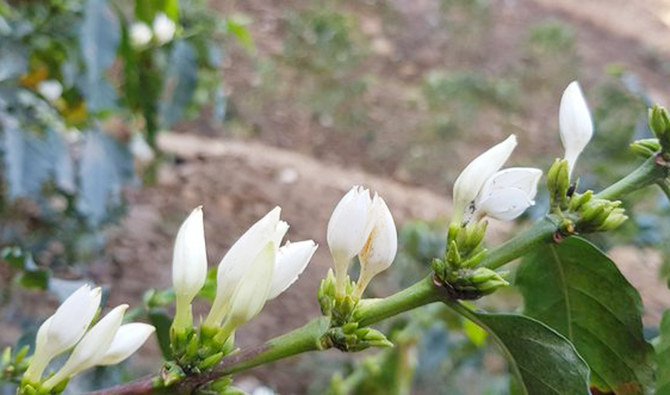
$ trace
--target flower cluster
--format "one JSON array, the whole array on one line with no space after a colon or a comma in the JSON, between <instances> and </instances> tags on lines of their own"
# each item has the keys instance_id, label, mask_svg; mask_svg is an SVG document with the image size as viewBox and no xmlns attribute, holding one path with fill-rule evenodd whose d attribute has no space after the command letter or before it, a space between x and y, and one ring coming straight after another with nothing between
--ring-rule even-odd
<instances>
[{"instance_id":1,"label":"flower cluster","mask_svg":"<svg viewBox=\"0 0 670 395\"><path fill-rule=\"evenodd\" d=\"M94 366L111 365L116 364L126 359L138 349L155 330L153 326L141 323L122 324L123 317L128 305L123 304L116 307L103 317L94 326L90 325L98 311L101 298L101 289L84 285L67 298L52 316L43 323L37 332L35 350L21 384L21 393L25 394L57 392L59 387L64 387L70 378ZM54 374L43 379L43 373L54 358L75 347L63 366Z\"/></svg>"},{"instance_id":2,"label":"flower cluster","mask_svg":"<svg viewBox=\"0 0 670 395\"><path fill-rule=\"evenodd\" d=\"M346 288L348 284L348 271L354 259L357 255L360 263L360 273L354 292L355 298L359 298L373 277L385 270L393 263L397 250L397 232L393 218L384 200L377 193L371 199L369 190L359 186L354 186L340 201L335 208L329 220L327 231L327 240L334 263L337 295L342 296L346 293Z\"/></svg>"},{"instance_id":3,"label":"flower cluster","mask_svg":"<svg viewBox=\"0 0 670 395\"><path fill-rule=\"evenodd\" d=\"M143 22L136 22L131 25L129 29L129 35L131 43L135 48L141 48L146 47L154 37L158 45L163 45L169 42L174 38L177 28L175 22L163 13L158 13L154 19L151 27Z\"/></svg>"},{"instance_id":4,"label":"flower cluster","mask_svg":"<svg viewBox=\"0 0 670 395\"><path fill-rule=\"evenodd\" d=\"M203 330L214 337L219 345L224 344L238 327L249 321L259 313L267 301L278 296L292 284L305 269L317 247L311 239L293 243L287 242L280 248L281 242L290 227L286 222L280 220L280 208L276 207L250 227L233 245L218 264L217 277L216 296L209 313L203 323ZM179 230L175 242L173 260L173 284L176 297L176 313L172 328L173 336L177 338L184 336L194 327L190 305L205 283L207 274L207 259L202 208L198 206L186 219ZM179 354L181 350L174 350Z\"/></svg>"},{"instance_id":5,"label":"flower cluster","mask_svg":"<svg viewBox=\"0 0 670 395\"><path fill-rule=\"evenodd\" d=\"M518 217L529 207L533 205L538 183L543 171L535 168L511 168L500 170L513 151L517 144L516 135L511 135L507 139L491 148L472 161L461 173L455 182L453 191L454 207L454 222L465 224L487 217L505 221L509 221Z\"/></svg>"}]
</instances>

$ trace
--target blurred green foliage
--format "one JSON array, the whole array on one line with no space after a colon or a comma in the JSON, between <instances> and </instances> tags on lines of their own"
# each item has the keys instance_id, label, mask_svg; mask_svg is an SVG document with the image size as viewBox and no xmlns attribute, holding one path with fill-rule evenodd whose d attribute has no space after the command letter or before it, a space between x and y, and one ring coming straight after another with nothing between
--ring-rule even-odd
<instances>
[{"instance_id":1,"label":"blurred green foliage","mask_svg":"<svg viewBox=\"0 0 670 395\"><path fill-rule=\"evenodd\" d=\"M198 113L204 106L211 107L215 122L221 122L225 116L226 98L221 79L222 41L228 35L235 37L246 49L253 50L253 43L243 17L222 18L212 12L205 1L147 0L113 2L106 0L68 0L48 2L0 2L0 151L3 161L0 191L0 244L17 245L33 253L39 263L60 265L88 261L102 250L106 241L99 229L118 219L123 210L123 189L130 185L138 185L135 160L145 163L145 179L151 181L158 163L156 137L159 130L169 129L179 121Z\"/></svg>"},{"instance_id":2,"label":"blurred green foliage","mask_svg":"<svg viewBox=\"0 0 670 395\"><path fill-rule=\"evenodd\" d=\"M323 126L344 126L364 124L367 117L362 101L368 85L365 78L359 76L359 69L367 54L366 45L361 34L358 30L358 21L352 16L336 11L327 1L322 4L303 11L292 13L287 17L287 30L281 62L298 71L298 86L302 102L308 106Z\"/></svg>"}]
</instances>

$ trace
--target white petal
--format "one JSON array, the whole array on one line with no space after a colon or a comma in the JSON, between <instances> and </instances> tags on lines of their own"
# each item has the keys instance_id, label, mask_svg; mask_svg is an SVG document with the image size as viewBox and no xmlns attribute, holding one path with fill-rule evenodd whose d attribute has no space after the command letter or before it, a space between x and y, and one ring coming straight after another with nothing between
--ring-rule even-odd
<instances>
[{"instance_id":1,"label":"white petal","mask_svg":"<svg viewBox=\"0 0 670 395\"><path fill-rule=\"evenodd\" d=\"M52 317L50 325L46 333L47 342L46 345L49 351L51 358L73 347L82 337L96 314L101 298L101 292L100 288L90 289L89 285L83 285L62 303Z\"/></svg>"},{"instance_id":2,"label":"white petal","mask_svg":"<svg viewBox=\"0 0 670 395\"><path fill-rule=\"evenodd\" d=\"M164 44L172 40L174 36L176 29L176 24L166 15L160 12L155 18L153 22L153 28L154 34L157 40L160 44Z\"/></svg>"},{"instance_id":3,"label":"white petal","mask_svg":"<svg viewBox=\"0 0 670 395\"><path fill-rule=\"evenodd\" d=\"M372 219L372 229L368 241L359 255L362 271L366 271L369 275L373 276L387 269L392 263L395 258L397 250L397 233L395 223L388 207L383 199L375 194L372 205L371 215Z\"/></svg>"},{"instance_id":4,"label":"white petal","mask_svg":"<svg viewBox=\"0 0 670 395\"><path fill-rule=\"evenodd\" d=\"M532 201L536 197L538 183L542 175L542 170L534 168L509 168L499 171L488 179L482 188L476 200L481 201L493 195L499 191L510 187L522 190L526 193L527 199ZM475 203L476 208L479 205Z\"/></svg>"},{"instance_id":5,"label":"white petal","mask_svg":"<svg viewBox=\"0 0 670 395\"><path fill-rule=\"evenodd\" d=\"M276 257L277 249L272 241L265 245L260 252L254 259L250 265L249 270L237 285L231 298L231 303L230 312L227 318L227 323L233 327L237 327L247 322L256 316L262 309L268 297L272 280Z\"/></svg>"},{"instance_id":6,"label":"white petal","mask_svg":"<svg viewBox=\"0 0 670 395\"><path fill-rule=\"evenodd\" d=\"M561 99L559 113L559 123L561 140L565 150L564 158L568 161L570 172L571 173L577 159L592 137L593 133L593 124L588 106L577 81L572 81L565 90Z\"/></svg>"},{"instance_id":7,"label":"white petal","mask_svg":"<svg viewBox=\"0 0 670 395\"><path fill-rule=\"evenodd\" d=\"M281 243L289 228L290 227L287 222L283 221L279 221L277 224L275 231L275 235L273 240L276 246L282 245L281 244Z\"/></svg>"},{"instance_id":8,"label":"white petal","mask_svg":"<svg viewBox=\"0 0 670 395\"><path fill-rule=\"evenodd\" d=\"M219 326L229 308L231 296L240 282L251 269L251 264L265 246L279 237L280 229L286 227L280 223L280 208L276 207L254 224L234 243L219 264L217 274L217 295L205 323L206 326Z\"/></svg>"},{"instance_id":9,"label":"white petal","mask_svg":"<svg viewBox=\"0 0 670 395\"><path fill-rule=\"evenodd\" d=\"M311 240L307 240L293 243L288 243L280 248L277 255L276 262L268 299L273 299L283 292L298 279L299 276L305 269L317 248L317 245Z\"/></svg>"},{"instance_id":10,"label":"white petal","mask_svg":"<svg viewBox=\"0 0 670 395\"><path fill-rule=\"evenodd\" d=\"M372 202L368 189L358 186L354 186L339 202L335 208L329 220L327 231L327 240L331 253L337 262L339 260L350 260L360 252L367 240L371 228L369 225L369 214Z\"/></svg>"},{"instance_id":11,"label":"white petal","mask_svg":"<svg viewBox=\"0 0 670 395\"><path fill-rule=\"evenodd\" d=\"M129 305L119 305L102 318L96 325L91 328L77 345L68 359L61 369L44 383L43 387L47 389L52 388L62 381L67 379L97 364L109 349L112 342L122 322L124 314Z\"/></svg>"},{"instance_id":12,"label":"white petal","mask_svg":"<svg viewBox=\"0 0 670 395\"><path fill-rule=\"evenodd\" d=\"M501 190L481 202L477 211L493 218L503 221L510 221L521 215L526 209L534 204L533 200L528 199L526 191L515 188L506 188Z\"/></svg>"},{"instance_id":13,"label":"white petal","mask_svg":"<svg viewBox=\"0 0 670 395\"><path fill-rule=\"evenodd\" d=\"M182 297L190 303L203 286L206 280L207 272L207 264L206 247L204 231L202 206L193 210L189 217L184 221L179 230L175 242L173 256L172 272L173 286L176 294Z\"/></svg>"},{"instance_id":14,"label":"white petal","mask_svg":"<svg viewBox=\"0 0 670 395\"><path fill-rule=\"evenodd\" d=\"M151 28L144 23L138 22L134 23L130 26L129 35L132 46L137 48L145 46L151 41L153 34Z\"/></svg>"},{"instance_id":15,"label":"white petal","mask_svg":"<svg viewBox=\"0 0 670 395\"><path fill-rule=\"evenodd\" d=\"M152 333L156 330L152 325L141 323L131 323L120 326L108 350L97 363L97 365L112 365L117 364L126 359L141 347Z\"/></svg>"},{"instance_id":16,"label":"white petal","mask_svg":"<svg viewBox=\"0 0 670 395\"><path fill-rule=\"evenodd\" d=\"M453 190L454 208L454 218L459 223L467 208L479 193L487 179L497 172L507 160L517 144L516 135L510 135L507 139L491 148L473 160L461 173L455 182Z\"/></svg>"}]
</instances>

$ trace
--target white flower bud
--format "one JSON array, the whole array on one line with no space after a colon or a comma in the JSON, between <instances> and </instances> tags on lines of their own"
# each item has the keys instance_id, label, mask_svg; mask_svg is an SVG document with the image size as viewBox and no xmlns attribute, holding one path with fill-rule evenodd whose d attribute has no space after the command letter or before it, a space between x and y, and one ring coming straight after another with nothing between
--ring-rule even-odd
<instances>
[{"instance_id":1,"label":"white flower bud","mask_svg":"<svg viewBox=\"0 0 670 395\"><path fill-rule=\"evenodd\" d=\"M146 140L141 133L135 133L132 137L129 145L129 149L135 159L142 163L149 163L155 158L155 154L153 150L149 145Z\"/></svg>"},{"instance_id":2,"label":"white flower bud","mask_svg":"<svg viewBox=\"0 0 670 395\"><path fill-rule=\"evenodd\" d=\"M122 322L124 314L128 306L124 304L116 307L101 319L96 325L91 328L77 345L66 362L61 369L43 383L42 387L48 390L54 387L63 381L77 374L98 364L109 349Z\"/></svg>"},{"instance_id":3,"label":"white flower bud","mask_svg":"<svg viewBox=\"0 0 670 395\"><path fill-rule=\"evenodd\" d=\"M142 22L136 22L131 25L129 29L129 36L131 44L134 48L141 48L146 46L152 40L153 34L151 28L146 24Z\"/></svg>"},{"instance_id":4,"label":"white flower bud","mask_svg":"<svg viewBox=\"0 0 670 395\"><path fill-rule=\"evenodd\" d=\"M475 201L473 217L488 216L499 220L508 221L515 219L523 213L526 209L534 204L534 199L537 193L537 186L542 174L541 170L533 168L510 168L499 171L487 180Z\"/></svg>"},{"instance_id":5,"label":"white flower bud","mask_svg":"<svg viewBox=\"0 0 670 395\"><path fill-rule=\"evenodd\" d=\"M334 261L336 278L340 287L342 286L353 257L359 253L367 241L371 228L369 217L372 201L369 194L369 190L359 186L354 186L339 202L335 208L329 220L327 231L327 241Z\"/></svg>"},{"instance_id":6,"label":"white flower bud","mask_svg":"<svg viewBox=\"0 0 670 395\"><path fill-rule=\"evenodd\" d=\"M176 31L176 25L168 16L163 13L159 13L155 18L153 22L153 32L159 44L165 44L173 39Z\"/></svg>"},{"instance_id":7,"label":"white flower bud","mask_svg":"<svg viewBox=\"0 0 670 395\"><path fill-rule=\"evenodd\" d=\"M81 339L94 317L100 304L101 294L100 288L91 289L89 285L84 285L77 290L62 303L53 315L42 324L38 331L34 354L26 374L27 379L34 382L39 382L44 369L53 358L73 347Z\"/></svg>"},{"instance_id":8,"label":"white flower bud","mask_svg":"<svg viewBox=\"0 0 670 395\"><path fill-rule=\"evenodd\" d=\"M230 305L230 310L223 325L225 331L230 332L239 326L247 322L256 316L262 309L268 297L272 281L277 251L277 247L272 240L262 248L258 254L250 264L247 272L237 285L231 298Z\"/></svg>"},{"instance_id":9,"label":"white flower bud","mask_svg":"<svg viewBox=\"0 0 670 395\"><path fill-rule=\"evenodd\" d=\"M41 82L37 86L37 91L45 98L49 101L54 101L60 98L63 92L63 88L60 82L56 80L46 80Z\"/></svg>"},{"instance_id":10,"label":"white flower bud","mask_svg":"<svg viewBox=\"0 0 670 395\"><path fill-rule=\"evenodd\" d=\"M317 246L312 239L293 243L289 242L279 249L276 259L275 267L269 294L268 300L273 299L283 292L298 279L299 275L304 271L317 248Z\"/></svg>"},{"instance_id":11,"label":"white flower bud","mask_svg":"<svg viewBox=\"0 0 670 395\"><path fill-rule=\"evenodd\" d=\"M96 365L112 365L120 363L138 350L146 341L151 334L155 332L155 328L151 325L143 323L131 323L120 326L109 348Z\"/></svg>"},{"instance_id":12,"label":"white flower bud","mask_svg":"<svg viewBox=\"0 0 670 395\"><path fill-rule=\"evenodd\" d=\"M173 256L172 273L173 286L178 299L181 298L189 305L204 285L207 274L207 259L203 220L202 205L193 210L189 216L183 223L180 228L176 237Z\"/></svg>"},{"instance_id":13,"label":"white flower bud","mask_svg":"<svg viewBox=\"0 0 670 395\"><path fill-rule=\"evenodd\" d=\"M388 268L393 262L395 258L397 250L397 233L395 224L390 211L384 200L375 193L370 214L370 220L372 227L368 240L359 255L361 270L357 286L358 297L362 293L371 279L375 276Z\"/></svg>"},{"instance_id":14,"label":"white flower bud","mask_svg":"<svg viewBox=\"0 0 670 395\"><path fill-rule=\"evenodd\" d=\"M486 181L502 167L509 157L517 144L516 135L510 135L507 139L491 148L473 160L461 173L455 182L453 190L454 210L454 222L461 222L463 216L479 193Z\"/></svg>"},{"instance_id":15,"label":"white flower bud","mask_svg":"<svg viewBox=\"0 0 670 395\"><path fill-rule=\"evenodd\" d=\"M219 263L217 275L217 293L209 314L205 322L205 326L214 327L219 326L230 308L231 298L241 280L246 276L250 269L250 264L269 243L276 245L277 240L281 240L288 229L288 225L279 219L281 210L277 206L252 226L237 240Z\"/></svg>"},{"instance_id":16,"label":"white flower bud","mask_svg":"<svg viewBox=\"0 0 670 395\"><path fill-rule=\"evenodd\" d=\"M561 99L559 113L559 124L561 141L565 149L565 153L564 157L568 162L570 175L579 156L591 139L593 134L593 124L587 104L577 81L572 81L565 90Z\"/></svg>"}]
</instances>

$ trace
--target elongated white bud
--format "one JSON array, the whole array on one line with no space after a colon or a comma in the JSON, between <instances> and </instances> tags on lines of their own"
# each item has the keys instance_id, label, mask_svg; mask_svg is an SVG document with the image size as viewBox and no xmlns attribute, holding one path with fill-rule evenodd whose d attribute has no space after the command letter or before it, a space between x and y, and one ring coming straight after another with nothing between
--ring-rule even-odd
<instances>
[{"instance_id":1,"label":"elongated white bud","mask_svg":"<svg viewBox=\"0 0 670 395\"><path fill-rule=\"evenodd\" d=\"M339 202L335 208L329 220L327 231L327 240L334 263L335 274L340 292L341 291L352 259L360 252L367 241L371 228L369 219L372 202L368 189L358 186L354 186Z\"/></svg>"},{"instance_id":2,"label":"elongated white bud","mask_svg":"<svg viewBox=\"0 0 670 395\"><path fill-rule=\"evenodd\" d=\"M277 248L272 240L264 246L259 253L251 263L248 271L238 284L231 298L230 311L223 326L225 330L229 332L252 319L261 311L269 295L275 263Z\"/></svg>"},{"instance_id":3,"label":"elongated white bud","mask_svg":"<svg viewBox=\"0 0 670 395\"><path fill-rule=\"evenodd\" d=\"M461 222L464 215L470 211L470 206L479 193L486 181L500 169L510 156L517 144L516 135L510 135L507 139L491 148L470 162L461 173L455 182L453 190L454 210L454 214L453 222Z\"/></svg>"},{"instance_id":4,"label":"elongated white bud","mask_svg":"<svg viewBox=\"0 0 670 395\"><path fill-rule=\"evenodd\" d=\"M359 255L361 270L357 286L358 297L362 293L371 279L378 274L390 267L395 258L397 250L397 230L392 215L385 202L382 198L375 194L372 204L370 221L372 225L372 229L365 245Z\"/></svg>"},{"instance_id":5,"label":"elongated white bud","mask_svg":"<svg viewBox=\"0 0 670 395\"><path fill-rule=\"evenodd\" d=\"M288 243L279 249L276 259L275 267L269 294L268 300L273 299L283 292L298 279L299 275L304 271L317 248L317 246L312 239L293 243Z\"/></svg>"},{"instance_id":6,"label":"elongated white bud","mask_svg":"<svg viewBox=\"0 0 670 395\"><path fill-rule=\"evenodd\" d=\"M147 45L151 40L153 36L152 30L147 24L140 22L136 22L131 25L129 29L129 36L131 44L134 48L141 48Z\"/></svg>"},{"instance_id":7,"label":"elongated white bud","mask_svg":"<svg viewBox=\"0 0 670 395\"><path fill-rule=\"evenodd\" d=\"M182 224L176 237L174 248L172 270L173 285L176 297L176 312L173 327L178 330L192 326L191 303L205 283L207 274L207 260L202 207L197 207Z\"/></svg>"},{"instance_id":8,"label":"elongated white bud","mask_svg":"<svg viewBox=\"0 0 670 395\"><path fill-rule=\"evenodd\" d=\"M146 341L151 334L155 332L155 328L151 325L140 323L130 323L120 326L109 348L96 365L112 365L117 364L128 358L140 348Z\"/></svg>"},{"instance_id":9,"label":"elongated white bud","mask_svg":"<svg viewBox=\"0 0 670 395\"><path fill-rule=\"evenodd\" d=\"M500 220L507 221L513 220L522 214L526 209L535 204L534 199L537 193L537 186L542 174L541 170L533 168L508 168L498 172L491 177L487 181L480 192L475 201L475 211L472 215L476 217L487 216Z\"/></svg>"},{"instance_id":10,"label":"elongated white bud","mask_svg":"<svg viewBox=\"0 0 670 395\"><path fill-rule=\"evenodd\" d=\"M101 319L96 325L91 328L77 345L68 359L61 369L43 383L42 387L49 390L61 382L77 374L98 364L109 349L122 322L124 314L128 306L124 304L116 307Z\"/></svg>"},{"instance_id":11,"label":"elongated white bud","mask_svg":"<svg viewBox=\"0 0 670 395\"><path fill-rule=\"evenodd\" d=\"M589 109L580 87L577 81L573 81L568 86L563 93L560 104L559 115L559 124L561 141L565 149L565 153L564 157L568 162L570 175L579 156L591 139L593 134L593 124Z\"/></svg>"},{"instance_id":12,"label":"elongated white bud","mask_svg":"<svg viewBox=\"0 0 670 395\"><path fill-rule=\"evenodd\" d=\"M171 41L174 37L176 30L176 25L168 16L163 13L158 13L153 22L153 32L159 44L164 44Z\"/></svg>"},{"instance_id":13,"label":"elongated white bud","mask_svg":"<svg viewBox=\"0 0 670 395\"><path fill-rule=\"evenodd\" d=\"M44 369L53 358L73 347L81 339L94 317L100 304L101 294L100 288L91 289L89 285L84 285L78 289L63 302L52 316L43 323L39 329L37 334L35 351L25 376L29 381L39 382Z\"/></svg>"},{"instance_id":14,"label":"elongated white bud","mask_svg":"<svg viewBox=\"0 0 670 395\"><path fill-rule=\"evenodd\" d=\"M275 243L282 238L288 229L288 225L279 219L281 210L277 206L253 225L237 240L219 263L217 275L217 293L209 314L205 322L205 326L212 327L219 327L230 308L231 298L240 282L250 270L250 265L269 242Z\"/></svg>"},{"instance_id":15,"label":"elongated white bud","mask_svg":"<svg viewBox=\"0 0 670 395\"><path fill-rule=\"evenodd\" d=\"M204 232L202 207L200 206L193 210L189 216L180 227L175 241L173 257L172 276L174 289L178 298L182 297L190 303L202 288L206 280L207 272L207 262L206 245Z\"/></svg>"}]
</instances>

